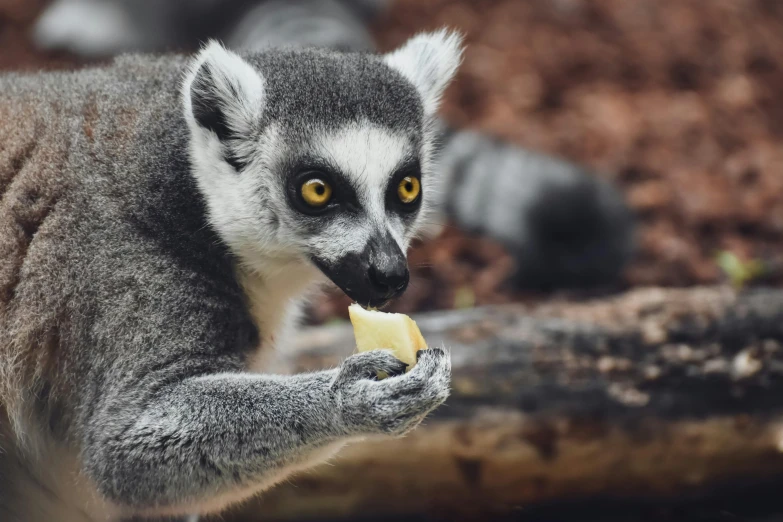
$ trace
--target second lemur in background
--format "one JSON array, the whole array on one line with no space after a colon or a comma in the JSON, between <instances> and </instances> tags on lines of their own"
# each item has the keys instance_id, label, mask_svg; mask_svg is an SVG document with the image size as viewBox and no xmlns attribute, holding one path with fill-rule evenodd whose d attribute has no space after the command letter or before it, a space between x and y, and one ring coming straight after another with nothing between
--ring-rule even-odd
<instances>
[{"instance_id":1,"label":"second lemur in background","mask_svg":"<svg viewBox=\"0 0 783 522\"><path fill-rule=\"evenodd\" d=\"M462 228L501 241L514 256L516 268L514 283L518 288L555 289L599 286L615 282L632 255L634 226L631 214L619 193L611 186L577 165L517 147L478 133L454 130L443 123L441 158L442 199L436 204L442 218L449 217ZM221 38L230 48L257 51L274 46L321 47L344 51L373 51L376 47L366 27L388 7L388 0L247 0L228 2L213 0L55 0L36 25L35 40L42 49L64 49L86 57L102 57L128 51L157 51L192 47L209 37Z\"/></svg>"}]
</instances>

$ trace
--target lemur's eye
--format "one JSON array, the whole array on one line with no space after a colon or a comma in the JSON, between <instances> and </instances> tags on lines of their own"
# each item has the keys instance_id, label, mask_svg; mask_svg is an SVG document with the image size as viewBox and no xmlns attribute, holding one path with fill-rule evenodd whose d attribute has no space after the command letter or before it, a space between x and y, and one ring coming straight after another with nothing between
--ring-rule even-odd
<instances>
[{"instance_id":1,"label":"lemur's eye","mask_svg":"<svg viewBox=\"0 0 783 522\"><path fill-rule=\"evenodd\" d=\"M419 196L421 188L419 179L412 176L406 176L400 180L397 190L398 197L402 203L407 204L414 202Z\"/></svg>"},{"instance_id":2,"label":"lemur's eye","mask_svg":"<svg viewBox=\"0 0 783 522\"><path fill-rule=\"evenodd\" d=\"M328 203L332 195L332 187L326 182L317 178L313 178L304 182L301 186L301 194L304 201L312 207L317 208L322 207Z\"/></svg>"}]
</instances>

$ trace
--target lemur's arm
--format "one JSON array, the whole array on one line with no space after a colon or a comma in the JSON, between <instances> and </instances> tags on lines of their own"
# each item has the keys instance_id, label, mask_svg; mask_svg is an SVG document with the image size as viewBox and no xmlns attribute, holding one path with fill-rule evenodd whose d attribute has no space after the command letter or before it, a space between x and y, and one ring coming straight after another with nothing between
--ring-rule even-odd
<instances>
[{"instance_id":1,"label":"lemur's arm","mask_svg":"<svg viewBox=\"0 0 783 522\"><path fill-rule=\"evenodd\" d=\"M450 386L450 358L444 350L429 350L411 372L379 381L372 379L380 369L393 373L403 366L387 350L351 355L337 368L292 377L246 373L246 362L258 345L258 333L247 310L245 294L236 280L233 263L210 230L182 217L188 212L200 213L182 184L171 183L180 193L164 186L164 195L179 219L171 224L156 213L148 217L155 226L141 240L128 223L110 219L110 231L99 236L105 245L84 268L82 290L90 296L80 312L72 311L71 318L88 321L87 327L73 326L82 336L71 340L80 347L68 367L80 367L73 387L75 413L68 437L77 442L84 472L102 495L131 515L174 515L218 510L280 480L292 467L301 469L313 452L329 444L370 434L403 434L417 425L427 414L445 400ZM138 241L129 248L128 238Z\"/></svg>"},{"instance_id":2,"label":"lemur's arm","mask_svg":"<svg viewBox=\"0 0 783 522\"><path fill-rule=\"evenodd\" d=\"M450 359L443 350L433 349L425 352L417 366L410 373L380 381L371 380L377 370L400 371L404 365L386 351L372 352L350 356L339 369L292 376L279 376L236 373L217 373L180 379L175 372L165 378L172 382L141 405L126 397L108 401L92 419L86 432L85 466L103 494L118 504L145 511L175 513L213 503L230 492L258 489L261 484L274 482L289 467L305 460L309 452L342 439L373 433L401 434L415 427L427 413L445 400L449 387Z\"/></svg>"}]
</instances>

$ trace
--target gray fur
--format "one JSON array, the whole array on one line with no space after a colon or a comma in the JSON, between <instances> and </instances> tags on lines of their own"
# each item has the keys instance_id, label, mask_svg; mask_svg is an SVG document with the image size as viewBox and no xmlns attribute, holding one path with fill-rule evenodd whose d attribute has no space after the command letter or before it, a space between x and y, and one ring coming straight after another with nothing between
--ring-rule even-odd
<instances>
[{"instance_id":1,"label":"gray fur","mask_svg":"<svg viewBox=\"0 0 783 522\"><path fill-rule=\"evenodd\" d=\"M297 134L297 139L307 140L311 136L302 136L303 132L315 127L321 130L336 129L350 122L365 118L370 122L403 133L410 134L420 141L424 122L419 95L404 78L379 65L377 56L371 54L353 53L342 55L339 60L334 60L335 52L327 50L280 50L276 52L264 52L247 56L248 61L264 72L264 78L270 88L265 117L282 123L288 135Z\"/></svg>"},{"instance_id":2,"label":"gray fur","mask_svg":"<svg viewBox=\"0 0 783 522\"><path fill-rule=\"evenodd\" d=\"M212 198L195 179L191 155L193 138L179 92L189 62L177 57L127 57L107 67L75 72L0 76L0 312L0 437L0 520L14 522L111 520L149 516L174 516L215 511L266 488L295 471L327 457L347 441L370 434L402 435L412 429L449 394L450 358L443 349L428 350L410 373L375 382L376 371L399 371L402 364L385 351L350 356L338 369L292 376L255 374L257 352L279 333L265 328L268 315L256 312L286 308L263 284L248 284L266 273L245 274L242 267L253 261L234 249L210 216ZM248 56L265 81L265 116L249 123L262 134L265 126L280 122L288 140L363 117L419 137L422 152L429 139L414 87L379 59L312 52L278 54ZM299 250L269 284L295 284L298 266L311 266ZM269 190L281 180L270 169L254 170L261 160L254 160L252 168L235 176L263 176L257 183ZM394 102L403 99L411 109L401 109Z\"/></svg>"}]
</instances>

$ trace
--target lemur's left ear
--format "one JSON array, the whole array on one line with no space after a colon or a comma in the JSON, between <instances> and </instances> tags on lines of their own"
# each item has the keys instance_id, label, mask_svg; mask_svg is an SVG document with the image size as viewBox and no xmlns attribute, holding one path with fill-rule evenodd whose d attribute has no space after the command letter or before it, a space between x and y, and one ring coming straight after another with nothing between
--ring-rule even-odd
<instances>
[{"instance_id":1,"label":"lemur's left ear","mask_svg":"<svg viewBox=\"0 0 783 522\"><path fill-rule=\"evenodd\" d=\"M183 99L186 113L190 113L198 127L215 134L220 141L229 144L253 135L261 116L265 101L263 76L247 62L215 41L210 41L198 54L191 64L191 71L184 84ZM236 168L241 166L235 163L240 160L230 153L226 160Z\"/></svg>"},{"instance_id":2,"label":"lemur's left ear","mask_svg":"<svg viewBox=\"0 0 783 522\"><path fill-rule=\"evenodd\" d=\"M462 36L457 33L443 29L437 32L420 34L410 39L400 48L384 56L385 63L395 69L412 82L419 92L423 101L425 113L432 115L437 111L441 96L453 77L461 61L462 55Z\"/></svg>"}]
</instances>

